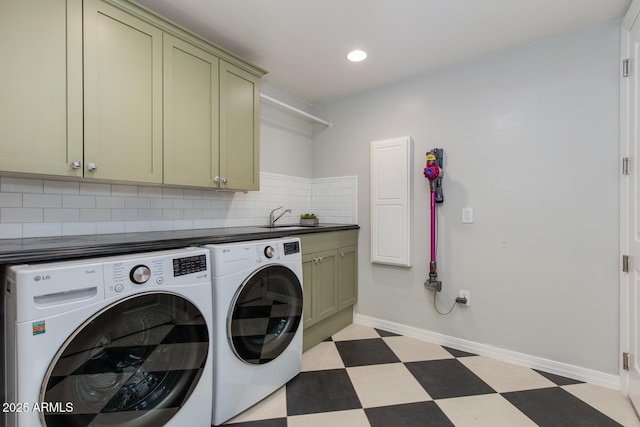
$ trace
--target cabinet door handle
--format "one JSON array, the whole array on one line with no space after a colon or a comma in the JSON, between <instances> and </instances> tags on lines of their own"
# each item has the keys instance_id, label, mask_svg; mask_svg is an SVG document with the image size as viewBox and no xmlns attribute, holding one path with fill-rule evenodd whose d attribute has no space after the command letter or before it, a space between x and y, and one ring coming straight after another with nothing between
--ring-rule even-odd
<instances>
[{"instance_id":1,"label":"cabinet door handle","mask_svg":"<svg viewBox=\"0 0 640 427\"><path fill-rule=\"evenodd\" d=\"M225 177L222 178L222 183L224 184L228 183L228 179Z\"/></svg>"},{"instance_id":2,"label":"cabinet door handle","mask_svg":"<svg viewBox=\"0 0 640 427\"><path fill-rule=\"evenodd\" d=\"M344 257L345 253L344 252L340 252L340 256L343 257Z\"/></svg>"},{"instance_id":3,"label":"cabinet door handle","mask_svg":"<svg viewBox=\"0 0 640 427\"><path fill-rule=\"evenodd\" d=\"M80 161L76 160L77 161L72 161L71 166L74 169L80 169L82 165Z\"/></svg>"},{"instance_id":4,"label":"cabinet door handle","mask_svg":"<svg viewBox=\"0 0 640 427\"><path fill-rule=\"evenodd\" d=\"M319 262L323 262L323 257L319 257Z\"/></svg>"},{"instance_id":5,"label":"cabinet door handle","mask_svg":"<svg viewBox=\"0 0 640 427\"><path fill-rule=\"evenodd\" d=\"M89 163L87 167L87 168L89 171L93 171L97 170L97 165L94 163Z\"/></svg>"},{"instance_id":6,"label":"cabinet door handle","mask_svg":"<svg viewBox=\"0 0 640 427\"><path fill-rule=\"evenodd\" d=\"M215 183L218 183L220 181L220 177L219 176L215 176L213 179L214 184Z\"/></svg>"}]
</instances>

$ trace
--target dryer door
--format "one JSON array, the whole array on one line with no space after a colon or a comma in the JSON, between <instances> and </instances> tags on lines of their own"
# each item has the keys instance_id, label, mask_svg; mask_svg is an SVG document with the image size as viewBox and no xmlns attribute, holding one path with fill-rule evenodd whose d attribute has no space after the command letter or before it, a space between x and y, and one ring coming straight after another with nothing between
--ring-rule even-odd
<instances>
[{"instance_id":1,"label":"dryer door","mask_svg":"<svg viewBox=\"0 0 640 427\"><path fill-rule=\"evenodd\" d=\"M194 304L179 296L165 293L145 293L127 298L103 309L74 332L60 349L48 370L41 390L42 420L47 427L116 426L126 427L143 426L162 426L176 414L188 399L202 375L209 348L209 334L203 315Z\"/></svg>"},{"instance_id":2,"label":"dryer door","mask_svg":"<svg viewBox=\"0 0 640 427\"><path fill-rule=\"evenodd\" d=\"M279 356L289 345L293 339L301 323L303 304L302 286L297 276L287 267L275 264L266 266L256 271L246 279L236 294L232 303L227 323L227 331L231 346L237 357L249 364L262 364L267 363Z\"/></svg>"}]
</instances>

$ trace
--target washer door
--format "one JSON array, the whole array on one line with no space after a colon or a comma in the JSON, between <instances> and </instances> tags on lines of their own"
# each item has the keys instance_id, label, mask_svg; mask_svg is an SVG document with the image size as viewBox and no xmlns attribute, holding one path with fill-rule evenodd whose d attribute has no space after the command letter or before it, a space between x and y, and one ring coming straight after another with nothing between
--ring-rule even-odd
<instances>
[{"instance_id":1,"label":"washer door","mask_svg":"<svg viewBox=\"0 0 640 427\"><path fill-rule=\"evenodd\" d=\"M130 297L105 308L78 328L60 349L49 367L41 389L42 421L47 427L116 426L128 427L149 426L162 426L174 416L188 399L200 378L206 362L209 346L209 334L203 314L192 303L177 295L162 293L145 293Z\"/></svg>"},{"instance_id":2,"label":"washer door","mask_svg":"<svg viewBox=\"0 0 640 427\"><path fill-rule=\"evenodd\" d=\"M237 357L248 364L262 364L267 363L279 356L289 345L293 339L301 322L303 306L302 284L292 270L281 265L268 265L256 271L246 279L236 294L230 309L227 325L228 336L232 348Z\"/></svg>"}]
</instances>

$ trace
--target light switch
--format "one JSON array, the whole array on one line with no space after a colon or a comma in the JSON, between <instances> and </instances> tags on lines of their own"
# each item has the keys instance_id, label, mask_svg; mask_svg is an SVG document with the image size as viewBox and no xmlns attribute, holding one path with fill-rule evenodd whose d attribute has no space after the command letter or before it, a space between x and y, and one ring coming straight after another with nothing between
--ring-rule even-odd
<instances>
[{"instance_id":1,"label":"light switch","mask_svg":"<svg viewBox=\"0 0 640 427\"><path fill-rule=\"evenodd\" d=\"M467 223L469 224L474 222L473 219L473 208L471 207L466 207L462 209L462 223Z\"/></svg>"}]
</instances>

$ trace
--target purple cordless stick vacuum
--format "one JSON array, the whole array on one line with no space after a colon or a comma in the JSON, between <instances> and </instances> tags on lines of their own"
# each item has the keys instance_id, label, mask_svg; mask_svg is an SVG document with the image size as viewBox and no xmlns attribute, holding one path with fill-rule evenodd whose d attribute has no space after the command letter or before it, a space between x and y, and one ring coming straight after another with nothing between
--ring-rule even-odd
<instances>
[{"instance_id":1,"label":"purple cordless stick vacuum","mask_svg":"<svg viewBox=\"0 0 640 427\"><path fill-rule=\"evenodd\" d=\"M437 266L436 262L437 244L436 203L441 203L443 200L442 188L443 164L443 149L436 148L426 153L426 166L424 170L424 176L429 180L430 186L430 210L431 216L430 221L431 235L429 277L425 284L426 287L437 292L441 291L442 282L437 279Z\"/></svg>"}]
</instances>

